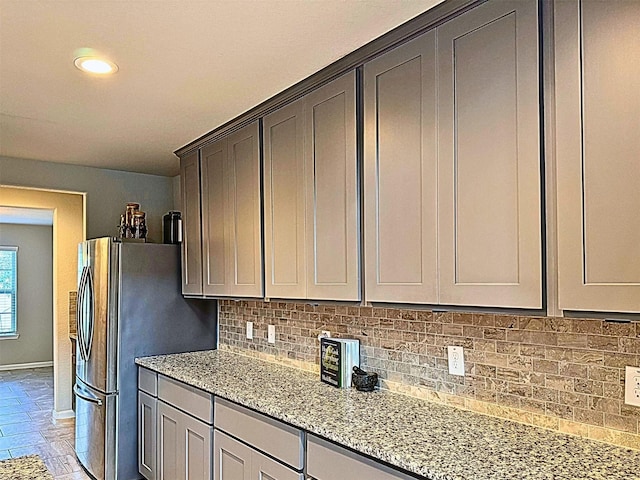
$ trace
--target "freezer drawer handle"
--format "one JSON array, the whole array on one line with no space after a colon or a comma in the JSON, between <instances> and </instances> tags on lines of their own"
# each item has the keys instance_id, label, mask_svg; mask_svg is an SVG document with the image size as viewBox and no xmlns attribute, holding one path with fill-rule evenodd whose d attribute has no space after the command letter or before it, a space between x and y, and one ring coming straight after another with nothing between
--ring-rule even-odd
<instances>
[{"instance_id":1,"label":"freezer drawer handle","mask_svg":"<svg viewBox=\"0 0 640 480\"><path fill-rule=\"evenodd\" d=\"M99 399L95 397L91 396L92 397L88 396L81 392L77 384L75 384L73 388L73 391L76 396L86 401L97 404L98 406L102 406L103 402Z\"/></svg>"}]
</instances>

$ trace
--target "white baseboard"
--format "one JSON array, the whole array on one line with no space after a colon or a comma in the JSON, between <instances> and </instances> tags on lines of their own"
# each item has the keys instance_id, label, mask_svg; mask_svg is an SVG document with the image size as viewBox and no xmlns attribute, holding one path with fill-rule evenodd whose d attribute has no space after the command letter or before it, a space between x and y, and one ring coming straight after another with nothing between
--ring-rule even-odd
<instances>
[{"instance_id":1,"label":"white baseboard","mask_svg":"<svg viewBox=\"0 0 640 480\"><path fill-rule=\"evenodd\" d=\"M57 420L64 419L72 418L75 417L75 413L73 410L55 411L54 409L53 414L53 418Z\"/></svg>"},{"instance_id":2,"label":"white baseboard","mask_svg":"<svg viewBox=\"0 0 640 480\"><path fill-rule=\"evenodd\" d=\"M0 371L13 370L38 368L51 367L53 366L53 361L48 361L44 362L38 362L18 364L0 365Z\"/></svg>"}]
</instances>

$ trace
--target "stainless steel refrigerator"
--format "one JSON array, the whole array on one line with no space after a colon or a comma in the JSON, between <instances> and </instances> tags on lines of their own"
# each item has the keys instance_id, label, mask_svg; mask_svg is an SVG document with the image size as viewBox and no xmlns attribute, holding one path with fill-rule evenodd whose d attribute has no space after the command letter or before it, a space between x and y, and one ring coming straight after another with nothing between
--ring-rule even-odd
<instances>
[{"instance_id":1,"label":"stainless steel refrigerator","mask_svg":"<svg viewBox=\"0 0 640 480\"><path fill-rule=\"evenodd\" d=\"M75 451L80 462L90 474L99 480L129 480L141 478L137 466L137 369L134 361L135 357L215 348L217 331L216 301L186 300L181 294L179 245L125 243L113 238L100 238L80 243L78 251L77 359L74 391L76 403Z\"/></svg>"}]
</instances>

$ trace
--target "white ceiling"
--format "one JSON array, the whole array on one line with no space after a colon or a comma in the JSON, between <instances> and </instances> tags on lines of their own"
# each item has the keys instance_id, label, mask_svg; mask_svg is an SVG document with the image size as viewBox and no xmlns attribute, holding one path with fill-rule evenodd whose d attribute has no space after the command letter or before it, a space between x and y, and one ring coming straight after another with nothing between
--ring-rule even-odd
<instances>
[{"instance_id":1,"label":"white ceiling","mask_svg":"<svg viewBox=\"0 0 640 480\"><path fill-rule=\"evenodd\" d=\"M172 176L178 174L178 160L171 152L242 113L441 1L435 0L77 0L0 0L0 155ZM88 77L73 66L76 51L82 48L93 48L119 64L119 73L107 78Z\"/></svg>"}]
</instances>

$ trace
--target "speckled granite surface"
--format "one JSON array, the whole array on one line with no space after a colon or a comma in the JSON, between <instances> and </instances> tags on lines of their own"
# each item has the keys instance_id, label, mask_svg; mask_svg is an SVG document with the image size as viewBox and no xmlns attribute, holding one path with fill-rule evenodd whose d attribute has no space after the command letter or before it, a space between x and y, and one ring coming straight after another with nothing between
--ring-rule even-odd
<instances>
[{"instance_id":1,"label":"speckled granite surface","mask_svg":"<svg viewBox=\"0 0 640 480\"><path fill-rule=\"evenodd\" d=\"M53 480L53 476L48 471L42 460L36 455L26 456L0 461L0 480Z\"/></svg>"},{"instance_id":2,"label":"speckled granite surface","mask_svg":"<svg viewBox=\"0 0 640 480\"><path fill-rule=\"evenodd\" d=\"M384 391L360 392L353 389L339 390L322 383L314 374L223 351L207 351L136 359L138 364L211 393L251 408L406 470L433 480L615 480L640 479L640 452L495 418Z\"/></svg>"}]
</instances>

